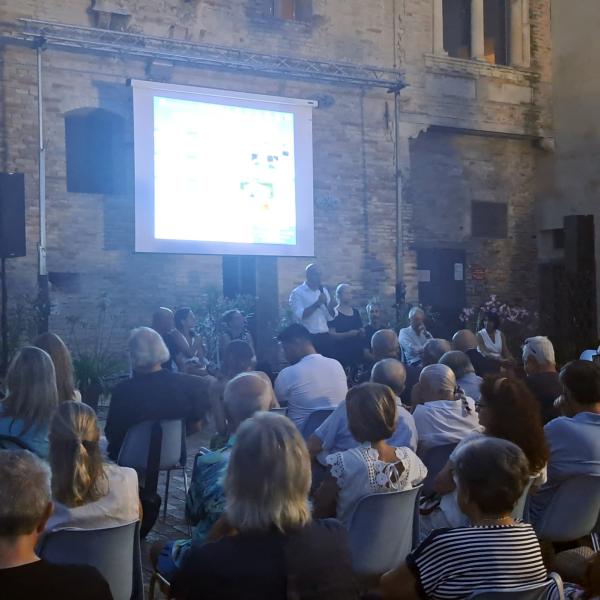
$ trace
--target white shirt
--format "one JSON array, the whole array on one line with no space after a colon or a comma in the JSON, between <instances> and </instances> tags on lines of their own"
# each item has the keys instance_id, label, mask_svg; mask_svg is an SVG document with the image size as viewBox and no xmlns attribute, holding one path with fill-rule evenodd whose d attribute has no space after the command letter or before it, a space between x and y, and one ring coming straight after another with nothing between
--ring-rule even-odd
<instances>
[{"instance_id":1,"label":"white shirt","mask_svg":"<svg viewBox=\"0 0 600 600\"><path fill-rule=\"evenodd\" d=\"M340 363L336 360L324 357L319 354L308 354L297 363L282 370L275 381L275 393L279 402L288 406L287 415L296 425L300 430L309 414L317 408L328 407L336 407L345 399L347 392L347 380L346 375Z\"/></svg>"},{"instance_id":2,"label":"white shirt","mask_svg":"<svg viewBox=\"0 0 600 600\"><path fill-rule=\"evenodd\" d=\"M327 308L331 298L327 289L323 287L323 292L327 300L327 305L320 305L308 318L303 318L304 310L316 303L321 293L319 289L315 290L311 289L305 282L293 290L289 298L289 304L296 320L307 328L311 334L329 333L328 323L332 318Z\"/></svg>"},{"instance_id":3,"label":"white shirt","mask_svg":"<svg viewBox=\"0 0 600 600\"><path fill-rule=\"evenodd\" d=\"M473 399L467 397L466 400L469 411L464 405L462 400L449 400L431 401L417 406L413 414L418 435L420 455L431 447L453 443L457 443L471 433L482 431Z\"/></svg>"},{"instance_id":4,"label":"white shirt","mask_svg":"<svg viewBox=\"0 0 600 600\"><path fill-rule=\"evenodd\" d=\"M46 531L50 531L67 528L90 529L104 528L133 522L139 519L139 502L138 479L135 469L105 463L104 467L107 478L106 494L97 500L78 507L68 507L54 500L54 512L47 524Z\"/></svg>"},{"instance_id":5,"label":"white shirt","mask_svg":"<svg viewBox=\"0 0 600 600\"><path fill-rule=\"evenodd\" d=\"M394 463L387 463L380 460L377 450L371 447L370 443L364 443L359 447L329 455L327 459L331 474L337 481L338 492L336 517L347 527L350 523L351 516L354 511L359 500L364 497L371 494L411 489L421 483L427 475L426 467L413 451L405 447L395 447L396 460L402 464L403 469L400 474Z\"/></svg>"},{"instance_id":6,"label":"white shirt","mask_svg":"<svg viewBox=\"0 0 600 600\"><path fill-rule=\"evenodd\" d=\"M413 328L410 326L400 330L398 338L406 360L407 364L415 364L420 362L422 357L422 352L425 344L431 337L431 335L422 330L418 335Z\"/></svg>"},{"instance_id":7,"label":"white shirt","mask_svg":"<svg viewBox=\"0 0 600 600\"><path fill-rule=\"evenodd\" d=\"M503 343L501 333L498 329L495 332L495 337L493 341L485 328L484 328L478 332L481 336L483 340L485 348L489 356L496 358L501 358L502 356Z\"/></svg>"}]
</instances>

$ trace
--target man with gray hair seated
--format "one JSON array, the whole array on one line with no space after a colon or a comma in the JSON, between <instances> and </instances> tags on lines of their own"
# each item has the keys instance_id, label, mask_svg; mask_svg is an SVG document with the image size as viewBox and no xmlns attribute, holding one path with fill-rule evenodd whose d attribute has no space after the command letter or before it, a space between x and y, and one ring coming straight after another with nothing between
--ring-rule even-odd
<instances>
[{"instance_id":1,"label":"man with gray hair seated","mask_svg":"<svg viewBox=\"0 0 600 600\"><path fill-rule=\"evenodd\" d=\"M554 405L555 400L562 394L563 390L556 367L555 354L552 342L545 336L536 336L525 340L523 347L523 362L526 375L526 382L529 388L536 398L540 405L542 420L544 424L559 416L559 414Z\"/></svg>"},{"instance_id":2,"label":"man with gray hair seated","mask_svg":"<svg viewBox=\"0 0 600 600\"><path fill-rule=\"evenodd\" d=\"M476 403L479 402L481 394L480 387L483 379L475 374L475 370L469 358L464 352L458 351L448 351L440 358L438 362L447 366L454 372L458 386L464 391L467 396L472 398Z\"/></svg>"},{"instance_id":3,"label":"man with gray hair seated","mask_svg":"<svg viewBox=\"0 0 600 600\"><path fill-rule=\"evenodd\" d=\"M112 600L111 591L106 581L94 567L85 565L68 565L50 564L36 555L35 548L53 510L49 466L30 452L23 450L0 450L0 594L2 598L14 600L36 599L53 600Z\"/></svg>"},{"instance_id":4,"label":"man with gray hair seated","mask_svg":"<svg viewBox=\"0 0 600 600\"><path fill-rule=\"evenodd\" d=\"M143 421L179 419L186 420L189 431L194 431L209 410L212 377L201 377L168 371L160 367L169 359L169 352L160 335L154 330L147 327L140 327L131 332L128 344L132 370L131 378L118 384L112 393L105 429L105 434L108 441L108 454L111 459L117 460L122 443L129 428Z\"/></svg>"},{"instance_id":5,"label":"man with gray hair seated","mask_svg":"<svg viewBox=\"0 0 600 600\"><path fill-rule=\"evenodd\" d=\"M396 397L397 417L396 428L392 436L387 442L393 447L408 447L415 451L417 446L417 432L413 417L403 406L400 398L406 381L406 370L403 364L396 359L390 358L379 361L375 364L371 372L371 382L386 385L391 388ZM346 403L345 399L309 438L307 444L312 459L318 458L320 463L325 464L325 457L329 454L354 448L359 445L350 432L348 424Z\"/></svg>"},{"instance_id":6,"label":"man with gray hair seated","mask_svg":"<svg viewBox=\"0 0 600 600\"><path fill-rule=\"evenodd\" d=\"M407 364L419 366L422 361L424 347L428 339L432 338L431 334L427 331L424 323L425 319L425 312L419 307L412 307L408 316L409 322L409 326L400 330L398 338Z\"/></svg>"}]
</instances>

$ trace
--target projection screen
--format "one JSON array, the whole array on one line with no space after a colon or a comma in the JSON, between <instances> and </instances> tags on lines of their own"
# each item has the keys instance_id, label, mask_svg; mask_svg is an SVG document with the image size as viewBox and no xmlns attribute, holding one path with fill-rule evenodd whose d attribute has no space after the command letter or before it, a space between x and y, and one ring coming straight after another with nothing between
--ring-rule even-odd
<instances>
[{"instance_id":1,"label":"projection screen","mask_svg":"<svg viewBox=\"0 0 600 600\"><path fill-rule=\"evenodd\" d=\"M312 123L312 109L318 104L313 101L133 80L135 179L135 248L136 252L292 256L314 256Z\"/></svg>"}]
</instances>

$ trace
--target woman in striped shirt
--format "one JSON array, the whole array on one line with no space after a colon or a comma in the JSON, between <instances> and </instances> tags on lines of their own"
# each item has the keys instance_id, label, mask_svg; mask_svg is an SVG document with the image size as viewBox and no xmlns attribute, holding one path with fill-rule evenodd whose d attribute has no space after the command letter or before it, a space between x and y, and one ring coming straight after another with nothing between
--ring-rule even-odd
<instances>
[{"instance_id":1,"label":"woman in striped shirt","mask_svg":"<svg viewBox=\"0 0 600 600\"><path fill-rule=\"evenodd\" d=\"M473 525L469 527L435 530L421 545L408 556L406 562L383 576L381 583L384 600L411 600L421 598L437 600L456 600L468 598L473 591L484 589L508 590L524 586L543 584L547 578L538 540L531 525L514 521L510 515L529 480L529 466L527 458L519 447L509 441L485 436L463 446L456 457L455 470L459 506ZM549 599L554 595L550 590Z\"/></svg>"}]
</instances>

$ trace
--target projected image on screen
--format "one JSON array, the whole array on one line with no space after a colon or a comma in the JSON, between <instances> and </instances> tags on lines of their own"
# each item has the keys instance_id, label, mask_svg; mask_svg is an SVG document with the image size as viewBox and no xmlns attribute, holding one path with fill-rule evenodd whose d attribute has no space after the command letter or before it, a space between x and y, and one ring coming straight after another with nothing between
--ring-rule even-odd
<instances>
[{"instance_id":1,"label":"projected image on screen","mask_svg":"<svg viewBox=\"0 0 600 600\"><path fill-rule=\"evenodd\" d=\"M294 245L297 241L296 204L296 181L294 147L294 113L250 108L154 96L154 237L165 240L190 240L232 243Z\"/></svg>"}]
</instances>

